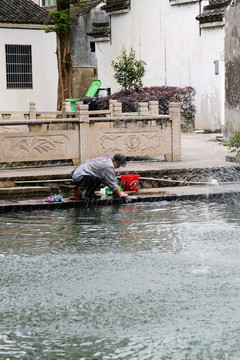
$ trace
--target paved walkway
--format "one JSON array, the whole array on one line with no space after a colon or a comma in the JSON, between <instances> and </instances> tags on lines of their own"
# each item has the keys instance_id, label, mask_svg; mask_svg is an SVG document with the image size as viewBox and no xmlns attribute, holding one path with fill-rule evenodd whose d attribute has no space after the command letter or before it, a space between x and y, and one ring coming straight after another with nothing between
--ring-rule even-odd
<instances>
[{"instance_id":1,"label":"paved walkway","mask_svg":"<svg viewBox=\"0 0 240 360\"><path fill-rule=\"evenodd\" d=\"M163 170L207 168L226 167L235 167L240 165L237 163L226 161L226 156L231 154L227 147L215 139L220 134L202 134L188 133L186 134L182 134L182 154L181 161L177 162L156 162L151 161L127 162L126 167L121 169L125 172L138 171ZM0 181L11 179L16 179L23 178L26 180L30 178L37 178L39 179L53 176L56 178L68 178L70 173L75 168L72 166L60 166L58 167L40 168L18 169L5 169L0 170Z\"/></svg>"},{"instance_id":2,"label":"paved walkway","mask_svg":"<svg viewBox=\"0 0 240 360\"><path fill-rule=\"evenodd\" d=\"M137 162L127 163L126 169L142 169L142 165L146 169L160 169L164 170L173 169L189 169L204 168L227 167L232 167L239 166L239 163L229 162L226 160L226 156L232 155L227 147L221 142L216 140L216 136L220 134L202 134L189 133L185 134L182 134L181 141L181 150L182 154L180 162L142 163Z\"/></svg>"}]
</instances>

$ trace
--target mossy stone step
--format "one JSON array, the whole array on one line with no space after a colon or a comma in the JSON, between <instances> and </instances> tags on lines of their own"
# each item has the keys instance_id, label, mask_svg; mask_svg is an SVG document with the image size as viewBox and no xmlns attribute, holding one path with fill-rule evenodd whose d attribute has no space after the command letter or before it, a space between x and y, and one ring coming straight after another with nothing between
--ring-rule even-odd
<instances>
[{"instance_id":1,"label":"mossy stone step","mask_svg":"<svg viewBox=\"0 0 240 360\"><path fill-rule=\"evenodd\" d=\"M19 187L21 186L17 186L13 187L0 187L0 199L14 199L16 200L30 198L40 198L45 197L51 195L51 188L47 186L27 186Z\"/></svg>"}]
</instances>

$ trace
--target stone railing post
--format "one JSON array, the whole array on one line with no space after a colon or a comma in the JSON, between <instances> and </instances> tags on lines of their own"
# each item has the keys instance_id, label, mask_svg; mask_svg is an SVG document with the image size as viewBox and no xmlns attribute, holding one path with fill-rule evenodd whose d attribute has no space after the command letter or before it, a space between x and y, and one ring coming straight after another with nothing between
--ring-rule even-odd
<instances>
[{"instance_id":1,"label":"stone railing post","mask_svg":"<svg viewBox=\"0 0 240 360\"><path fill-rule=\"evenodd\" d=\"M138 115L141 116L147 115L149 114L148 109L148 102L139 102L138 105ZM139 121L138 123L138 127L143 127L148 123L145 121Z\"/></svg>"},{"instance_id":2,"label":"stone railing post","mask_svg":"<svg viewBox=\"0 0 240 360\"><path fill-rule=\"evenodd\" d=\"M89 106L87 105L77 105L76 114L78 117L80 121L79 132L79 158L81 163L89 159L89 146L90 148L89 139L89 130L90 132L89 123L89 113L88 115Z\"/></svg>"},{"instance_id":3,"label":"stone railing post","mask_svg":"<svg viewBox=\"0 0 240 360\"><path fill-rule=\"evenodd\" d=\"M181 107L180 103L170 103L169 106L169 112L171 124L171 139L172 157L172 161L180 161L181 157L181 112L180 114Z\"/></svg>"},{"instance_id":4,"label":"stone railing post","mask_svg":"<svg viewBox=\"0 0 240 360\"><path fill-rule=\"evenodd\" d=\"M35 120L37 119L36 110L36 103L34 102L29 102L29 119L31 120Z\"/></svg>"},{"instance_id":5,"label":"stone railing post","mask_svg":"<svg viewBox=\"0 0 240 360\"><path fill-rule=\"evenodd\" d=\"M158 101L149 101L149 113L153 115L157 115L159 114Z\"/></svg>"},{"instance_id":6,"label":"stone railing post","mask_svg":"<svg viewBox=\"0 0 240 360\"><path fill-rule=\"evenodd\" d=\"M117 101L112 100L115 102L112 102L112 116L114 117L118 117L120 118L122 114L122 103ZM112 128L115 128L119 126L120 125L116 122L113 122L112 126L114 127Z\"/></svg>"},{"instance_id":7,"label":"stone railing post","mask_svg":"<svg viewBox=\"0 0 240 360\"><path fill-rule=\"evenodd\" d=\"M117 100L110 100L109 103L110 117L113 117L114 111L114 104L118 103L117 102Z\"/></svg>"},{"instance_id":8,"label":"stone railing post","mask_svg":"<svg viewBox=\"0 0 240 360\"><path fill-rule=\"evenodd\" d=\"M149 114L148 109L148 102L139 102L138 105L138 114L141 116L147 115Z\"/></svg>"},{"instance_id":9,"label":"stone railing post","mask_svg":"<svg viewBox=\"0 0 240 360\"><path fill-rule=\"evenodd\" d=\"M29 102L29 120L36 120L41 118L41 114L38 114L37 116L36 107L36 103L34 102ZM45 125L39 124L35 123L37 124L30 124L28 125L29 131L34 132L38 132L44 129L45 131L47 128L47 126Z\"/></svg>"},{"instance_id":10,"label":"stone railing post","mask_svg":"<svg viewBox=\"0 0 240 360\"><path fill-rule=\"evenodd\" d=\"M67 118L67 106L66 102L62 102L62 118Z\"/></svg>"},{"instance_id":11,"label":"stone railing post","mask_svg":"<svg viewBox=\"0 0 240 360\"><path fill-rule=\"evenodd\" d=\"M158 101L149 101L149 107L148 105L149 110L149 114L154 115L159 115L159 106ZM151 121L151 124L154 126L158 125L157 124L157 122L155 121Z\"/></svg>"},{"instance_id":12,"label":"stone railing post","mask_svg":"<svg viewBox=\"0 0 240 360\"><path fill-rule=\"evenodd\" d=\"M122 113L122 103L117 101L112 103L113 105L113 117L117 117L121 115Z\"/></svg>"},{"instance_id":13,"label":"stone railing post","mask_svg":"<svg viewBox=\"0 0 240 360\"><path fill-rule=\"evenodd\" d=\"M66 102L62 102L62 109L61 114L63 119L66 119L67 117L67 104ZM71 129L71 124L68 124L62 123L61 126L62 129L66 129L67 130Z\"/></svg>"}]
</instances>

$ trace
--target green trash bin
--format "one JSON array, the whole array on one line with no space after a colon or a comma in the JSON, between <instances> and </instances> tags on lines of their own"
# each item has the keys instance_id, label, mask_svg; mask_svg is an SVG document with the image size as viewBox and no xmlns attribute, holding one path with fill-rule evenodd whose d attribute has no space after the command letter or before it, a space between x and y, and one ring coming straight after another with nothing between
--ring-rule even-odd
<instances>
[{"instance_id":1,"label":"green trash bin","mask_svg":"<svg viewBox=\"0 0 240 360\"><path fill-rule=\"evenodd\" d=\"M75 113L76 109L76 102L80 100L80 98L68 98L70 99L65 99L66 102L70 102L71 104L70 103L71 107L71 111L74 111Z\"/></svg>"},{"instance_id":2,"label":"green trash bin","mask_svg":"<svg viewBox=\"0 0 240 360\"><path fill-rule=\"evenodd\" d=\"M85 96L86 97L95 97L97 94L99 88L101 84L101 81L96 79L95 81L94 79L90 86Z\"/></svg>"}]
</instances>

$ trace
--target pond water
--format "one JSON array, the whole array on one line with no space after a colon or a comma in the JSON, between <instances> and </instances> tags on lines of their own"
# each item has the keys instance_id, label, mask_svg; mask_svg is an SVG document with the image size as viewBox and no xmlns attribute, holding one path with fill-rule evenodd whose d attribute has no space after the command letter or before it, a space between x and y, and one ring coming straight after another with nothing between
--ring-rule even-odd
<instances>
[{"instance_id":1,"label":"pond water","mask_svg":"<svg viewBox=\"0 0 240 360\"><path fill-rule=\"evenodd\" d=\"M77 360L114 359L165 360L226 359L233 360L240 359L240 227L239 202L232 199L225 202L160 202L140 204L127 204L99 208L24 212L0 215L0 270L1 274L0 313L0 359L20 359L49 360L62 359Z\"/></svg>"}]
</instances>

